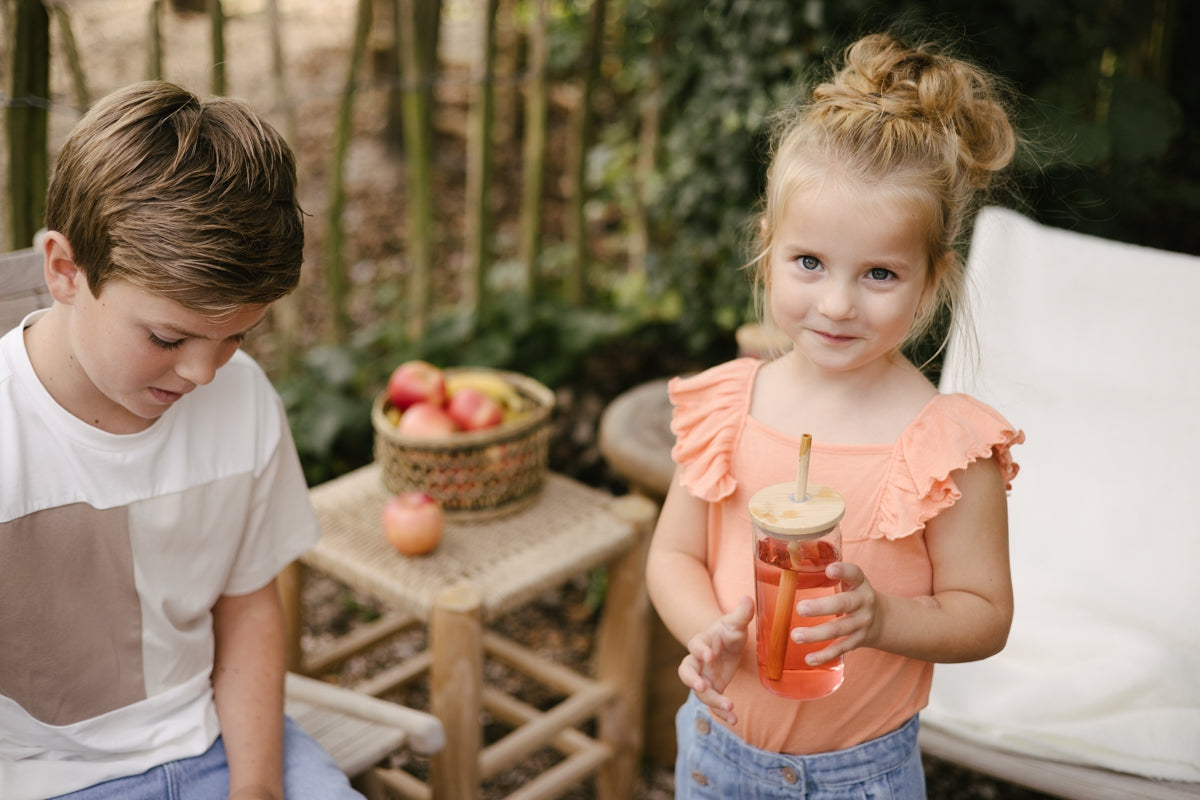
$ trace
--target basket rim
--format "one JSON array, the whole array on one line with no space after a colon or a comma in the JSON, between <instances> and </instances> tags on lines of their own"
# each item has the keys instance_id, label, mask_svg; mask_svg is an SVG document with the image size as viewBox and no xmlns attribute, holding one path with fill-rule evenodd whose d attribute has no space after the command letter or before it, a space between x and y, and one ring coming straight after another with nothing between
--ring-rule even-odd
<instances>
[{"instance_id":1,"label":"basket rim","mask_svg":"<svg viewBox=\"0 0 1200 800\"><path fill-rule=\"evenodd\" d=\"M379 392L372 403L371 418L375 432L397 446L427 450L454 450L472 446L497 444L521 438L547 423L556 403L555 395L548 387L530 376L517 372L486 367L456 366L443 369L446 375L467 371L476 372L488 372L503 378L513 384L518 390L535 401L536 407L523 419L489 428L473 431L459 431L444 437L418 437L401 434L388 421L384 412L387 401L386 389Z\"/></svg>"}]
</instances>

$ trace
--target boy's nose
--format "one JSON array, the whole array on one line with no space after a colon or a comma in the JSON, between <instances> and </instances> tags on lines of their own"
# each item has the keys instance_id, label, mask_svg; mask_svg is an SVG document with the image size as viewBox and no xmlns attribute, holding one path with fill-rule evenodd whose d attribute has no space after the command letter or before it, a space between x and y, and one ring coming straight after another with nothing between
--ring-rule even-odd
<instances>
[{"instance_id":1,"label":"boy's nose","mask_svg":"<svg viewBox=\"0 0 1200 800\"><path fill-rule=\"evenodd\" d=\"M210 353L198 347L196 350L181 358L176 364L175 372L188 381L196 385L205 385L212 381L217 370L222 365L217 353Z\"/></svg>"}]
</instances>

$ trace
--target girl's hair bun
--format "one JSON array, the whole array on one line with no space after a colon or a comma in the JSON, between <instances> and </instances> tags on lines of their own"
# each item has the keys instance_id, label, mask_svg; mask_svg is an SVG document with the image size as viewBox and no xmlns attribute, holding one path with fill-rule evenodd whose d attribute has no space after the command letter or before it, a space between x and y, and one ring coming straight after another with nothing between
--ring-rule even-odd
<instances>
[{"instance_id":1,"label":"girl's hair bun","mask_svg":"<svg viewBox=\"0 0 1200 800\"><path fill-rule=\"evenodd\" d=\"M848 115L838 126L853 127L857 116L887 117L894 127L911 127L907 134L894 130L900 140L923 139L931 145L940 140L943 146L934 148L957 162L967 185L976 190L986 188L994 175L1010 165L1016 149L1016 136L1012 128L1000 81L993 75L965 61L945 54L931 44L912 48L891 34L872 34L857 41L846 50L843 68L828 82L813 90L813 111L825 117Z\"/></svg>"}]
</instances>

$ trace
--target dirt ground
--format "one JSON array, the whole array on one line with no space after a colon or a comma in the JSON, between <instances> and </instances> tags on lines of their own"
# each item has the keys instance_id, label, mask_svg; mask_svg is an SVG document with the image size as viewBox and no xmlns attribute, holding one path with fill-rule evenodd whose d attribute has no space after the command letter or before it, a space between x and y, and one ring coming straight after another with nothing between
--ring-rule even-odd
<instances>
[{"instance_id":1,"label":"dirt ground","mask_svg":"<svg viewBox=\"0 0 1200 800\"><path fill-rule=\"evenodd\" d=\"M228 94L249 100L285 132L297 152L302 203L310 214L307 265L320 264L324 242L324 219L335 113L347 73L355 0L279 0L282 39L287 65L286 102L273 79L266 0L225 0ZM370 285L402 269L402 168L382 145L385 93L376 87L362 91L356 107L356 136L347 160L347 260L356 287L353 312L357 318L371 313ZM148 0L59 0L69 11L91 98L147 76ZM503 620L501 631L577 668L588 663L594 618L587 581L576 581ZM206 95L210 86L209 24L204 17L168 12L163 17L165 77ZM313 645L345 631L377 612L369 601L319 576L309 581L305 594L307 617L306 641ZM928 758L927 775L931 800L1037 800L1044 797ZM55 152L80 114L62 46L62 30L54 26L51 119L51 153ZM471 0L447 0L442 53L448 70L461 76L472 50ZM594 444L589 444L603 401L611 397L612 385L576 401L576 417L593 424L580 427L576 473L588 480L615 480L603 471ZM462 157L452 131L439 149L439 170L448 179L439 194L440 218L452 220L461 203L461 189L452 179L461 177ZM424 642L407 634L348 664L339 677L347 684L420 647ZM320 337L322 312L320 282L315 270L308 267L297 299L304 319L317 322L301 331L302 346ZM490 781L484 798L499 798L556 761L552 754L539 754L527 765ZM664 800L673 796L673 780L669 766L646 764L634 800ZM446 100L462 99L463 83L451 79L437 89ZM448 224L440 245L452 253L458 233ZM594 796L589 785L567 794L568 800L587 800ZM402 699L419 707L424 701L419 687ZM515 680L489 667L489 679L502 682ZM438 127L442 132L456 124L452 101L449 118ZM410 768L419 774L429 767L415 759ZM451 255L444 264L451 277L456 263ZM24 245L3 242L5 249ZM488 737L500 734L489 727Z\"/></svg>"}]
</instances>

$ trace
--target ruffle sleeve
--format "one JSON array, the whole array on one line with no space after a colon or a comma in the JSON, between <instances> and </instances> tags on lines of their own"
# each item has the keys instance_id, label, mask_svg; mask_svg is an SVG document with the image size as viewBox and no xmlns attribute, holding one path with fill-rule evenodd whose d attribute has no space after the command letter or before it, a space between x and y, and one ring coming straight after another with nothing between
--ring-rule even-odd
<instances>
[{"instance_id":1,"label":"ruffle sleeve","mask_svg":"<svg viewBox=\"0 0 1200 800\"><path fill-rule=\"evenodd\" d=\"M761 361L749 358L740 358L711 368L694 376L672 379L668 385L668 393L673 406L671 429L677 439L671 451L672 458L681 468L680 483L696 497L707 502L718 502L733 493L738 484L730 472L733 453L741 426L747 412L754 376Z\"/></svg>"},{"instance_id":2,"label":"ruffle sleeve","mask_svg":"<svg viewBox=\"0 0 1200 800\"><path fill-rule=\"evenodd\" d=\"M1020 467L1012 458L1011 446L1025 442L1025 435L989 406L962 393L938 396L906 430L900 440L897 455L890 467L882 497L878 524L870 534L872 538L899 539L922 530L929 520L961 498L961 492L950 474L980 459L994 458L1008 490Z\"/></svg>"}]
</instances>

